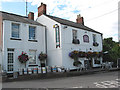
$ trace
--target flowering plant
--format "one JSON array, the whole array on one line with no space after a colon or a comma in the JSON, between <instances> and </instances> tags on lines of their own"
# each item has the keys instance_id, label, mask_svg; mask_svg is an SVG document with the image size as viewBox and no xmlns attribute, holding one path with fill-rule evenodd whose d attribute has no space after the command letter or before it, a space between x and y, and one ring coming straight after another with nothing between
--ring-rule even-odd
<instances>
[{"instance_id":1,"label":"flowering plant","mask_svg":"<svg viewBox=\"0 0 120 90\"><path fill-rule=\"evenodd\" d=\"M77 60L78 59L79 51L73 50L75 51L70 52L69 55L72 59Z\"/></svg>"},{"instance_id":2,"label":"flowering plant","mask_svg":"<svg viewBox=\"0 0 120 90\"><path fill-rule=\"evenodd\" d=\"M71 52L70 51L69 55L72 59L80 57L80 58L84 57L89 58L96 57L100 57L104 54L101 52L91 52L90 51L88 52L77 51L75 50Z\"/></svg>"},{"instance_id":3,"label":"flowering plant","mask_svg":"<svg viewBox=\"0 0 120 90\"><path fill-rule=\"evenodd\" d=\"M86 57L87 55L85 52L79 51L79 57Z\"/></svg>"},{"instance_id":4,"label":"flowering plant","mask_svg":"<svg viewBox=\"0 0 120 90\"><path fill-rule=\"evenodd\" d=\"M22 53L22 54L18 56L18 60L22 63L26 63L29 59L27 53L23 52Z\"/></svg>"},{"instance_id":5,"label":"flowering plant","mask_svg":"<svg viewBox=\"0 0 120 90\"><path fill-rule=\"evenodd\" d=\"M41 52L38 57L39 59L39 60L43 61L47 58L47 54Z\"/></svg>"}]
</instances>

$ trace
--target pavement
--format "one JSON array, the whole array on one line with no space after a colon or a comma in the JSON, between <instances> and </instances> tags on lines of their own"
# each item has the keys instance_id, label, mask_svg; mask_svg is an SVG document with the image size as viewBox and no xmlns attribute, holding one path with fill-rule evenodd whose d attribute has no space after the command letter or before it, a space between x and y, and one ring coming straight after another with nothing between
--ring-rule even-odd
<instances>
[{"instance_id":1,"label":"pavement","mask_svg":"<svg viewBox=\"0 0 120 90\"><path fill-rule=\"evenodd\" d=\"M3 81L1 76L0 79L1 80L4 82L8 82L21 81L33 80L42 79L44 79L57 78L68 77L72 77L76 76L85 75L94 74L98 72L105 72L118 71L118 69L116 68L112 68L108 70L103 69L99 68L95 69L90 69L82 71L78 71L66 72L61 72L63 73L59 72L54 73L52 72L53 73L40 74L26 75L20 76L17 78L9 77L11 78L3 78Z\"/></svg>"},{"instance_id":2,"label":"pavement","mask_svg":"<svg viewBox=\"0 0 120 90\"><path fill-rule=\"evenodd\" d=\"M85 87L85 90L92 88L93 89L90 90L94 90L93 88L95 88L95 89L96 90L96 88L102 88L102 90L104 89L105 90L120 90L118 89L120 86L120 78L119 80L118 75L119 71L113 71L107 72L101 71L103 72L97 72L93 74L86 74L78 76L66 77L57 78L41 79L25 81L18 81L8 82L4 82L2 86L4 88L12 88L12 89L9 90L14 90L13 88L18 88L16 90L73 90L75 89L80 90L84 90ZM7 90L9 89L5 89ZM21 88L23 89L20 89ZM100 89L97 89L98 90Z\"/></svg>"}]
</instances>

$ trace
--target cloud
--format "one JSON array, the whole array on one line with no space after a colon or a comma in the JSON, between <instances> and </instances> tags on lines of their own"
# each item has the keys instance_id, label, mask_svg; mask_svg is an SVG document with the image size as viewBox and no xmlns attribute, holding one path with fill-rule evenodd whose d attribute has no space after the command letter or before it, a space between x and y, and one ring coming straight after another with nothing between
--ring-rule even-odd
<instances>
[{"instance_id":1,"label":"cloud","mask_svg":"<svg viewBox=\"0 0 120 90\"><path fill-rule=\"evenodd\" d=\"M2 11L2 4L0 0L0 11Z\"/></svg>"},{"instance_id":2,"label":"cloud","mask_svg":"<svg viewBox=\"0 0 120 90\"><path fill-rule=\"evenodd\" d=\"M1 0L1 2L23 2L27 1L28 2L32 2L34 0Z\"/></svg>"},{"instance_id":3,"label":"cloud","mask_svg":"<svg viewBox=\"0 0 120 90\"><path fill-rule=\"evenodd\" d=\"M91 0L93 1L89 0L48 0L50 1L46 0L33 0L32 3L32 5L37 5L38 7L41 3L42 2L46 4L47 4L47 14L48 14L59 17L66 19L68 19L75 22L77 15L77 14L81 14L84 18L85 22L85 25L90 27L102 33L103 33L103 37L105 38L109 37L113 37L113 40L118 41L118 30L117 28L118 26L116 22L119 22L117 21L118 19L118 12L116 11L112 13L109 13L110 12L114 10L118 9L118 1L120 0L103 0L105 1L99 0ZM107 15L103 15L107 13L108 13L110 14ZM98 17L99 18L96 18L94 17ZM102 17L99 17L100 15Z\"/></svg>"},{"instance_id":4,"label":"cloud","mask_svg":"<svg viewBox=\"0 0 120 90\"><path fill-rule=\"evenodd\" d=\"M26 1L31 2L31 5L35 5L39 6L41 3L42 2L46 4L47 6L47 14L48 14L62 18L70 20L75 22L76 20L77 15L80 14L84 17L84 21L86 26L93 28L93 29L98 31L102 33L103 33L104 38L111 37L116 41L118 41L117 36L118 32L117 27L118 27L116 22L118 22L118 12L116 11L112 13L110 13L109 12L113 11L114 10L118 9L118 2L119 0L88 0L28 0ZM0 0L3 2L22 2L27 0ZM37 18L37 12L35 12L35 18ZM104 13L108 13L110 14L107 15L103 15L106 14ZM99 17L98 19L94 17ZM99 16L102 16L100 17Z\"/></svg>"}]
</instances>

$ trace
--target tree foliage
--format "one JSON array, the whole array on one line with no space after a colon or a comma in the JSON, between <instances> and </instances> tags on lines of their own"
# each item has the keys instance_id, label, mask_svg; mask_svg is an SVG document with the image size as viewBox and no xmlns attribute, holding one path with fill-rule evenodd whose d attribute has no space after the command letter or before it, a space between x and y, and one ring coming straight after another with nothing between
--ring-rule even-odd
<instances>
[{"instance_id":1,"label":"tree foliage","mask_svg":"<svg viewBox=\"0 0 120 90\"><path fill-rule=\"evenodd\" d=\"M103 58L104 63L106 61L114 62L114 67L116 65L118 57L119 59L120 57L120 47L118 42L113 41L112 37L108 38L105 38L103 41L103 52L107 52L109 53L104 53Z\"/></svg>"}]
</instances>

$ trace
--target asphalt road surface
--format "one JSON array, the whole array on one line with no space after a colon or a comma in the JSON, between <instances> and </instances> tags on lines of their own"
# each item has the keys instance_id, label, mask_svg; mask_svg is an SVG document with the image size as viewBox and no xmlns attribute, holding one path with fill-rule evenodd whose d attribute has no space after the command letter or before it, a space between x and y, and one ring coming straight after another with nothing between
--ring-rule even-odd
<instances>
[{"instance_id":1,"label":"asphalt road surface","mask_svg":"<svg viewBox=\"0 0 120 90\"><path fill-rule=\"evenodd\" d=\"M85 75L78 76L72 77L57 78L53 79L47 79L39 80L41 79L37 80L25 81L7 82L6 82L2 84L2 88L118 88L120 85L120 79L118 77L118 71L115 71L111 72L100 72L95 74Z\"/></svg>"}]
</instances>

